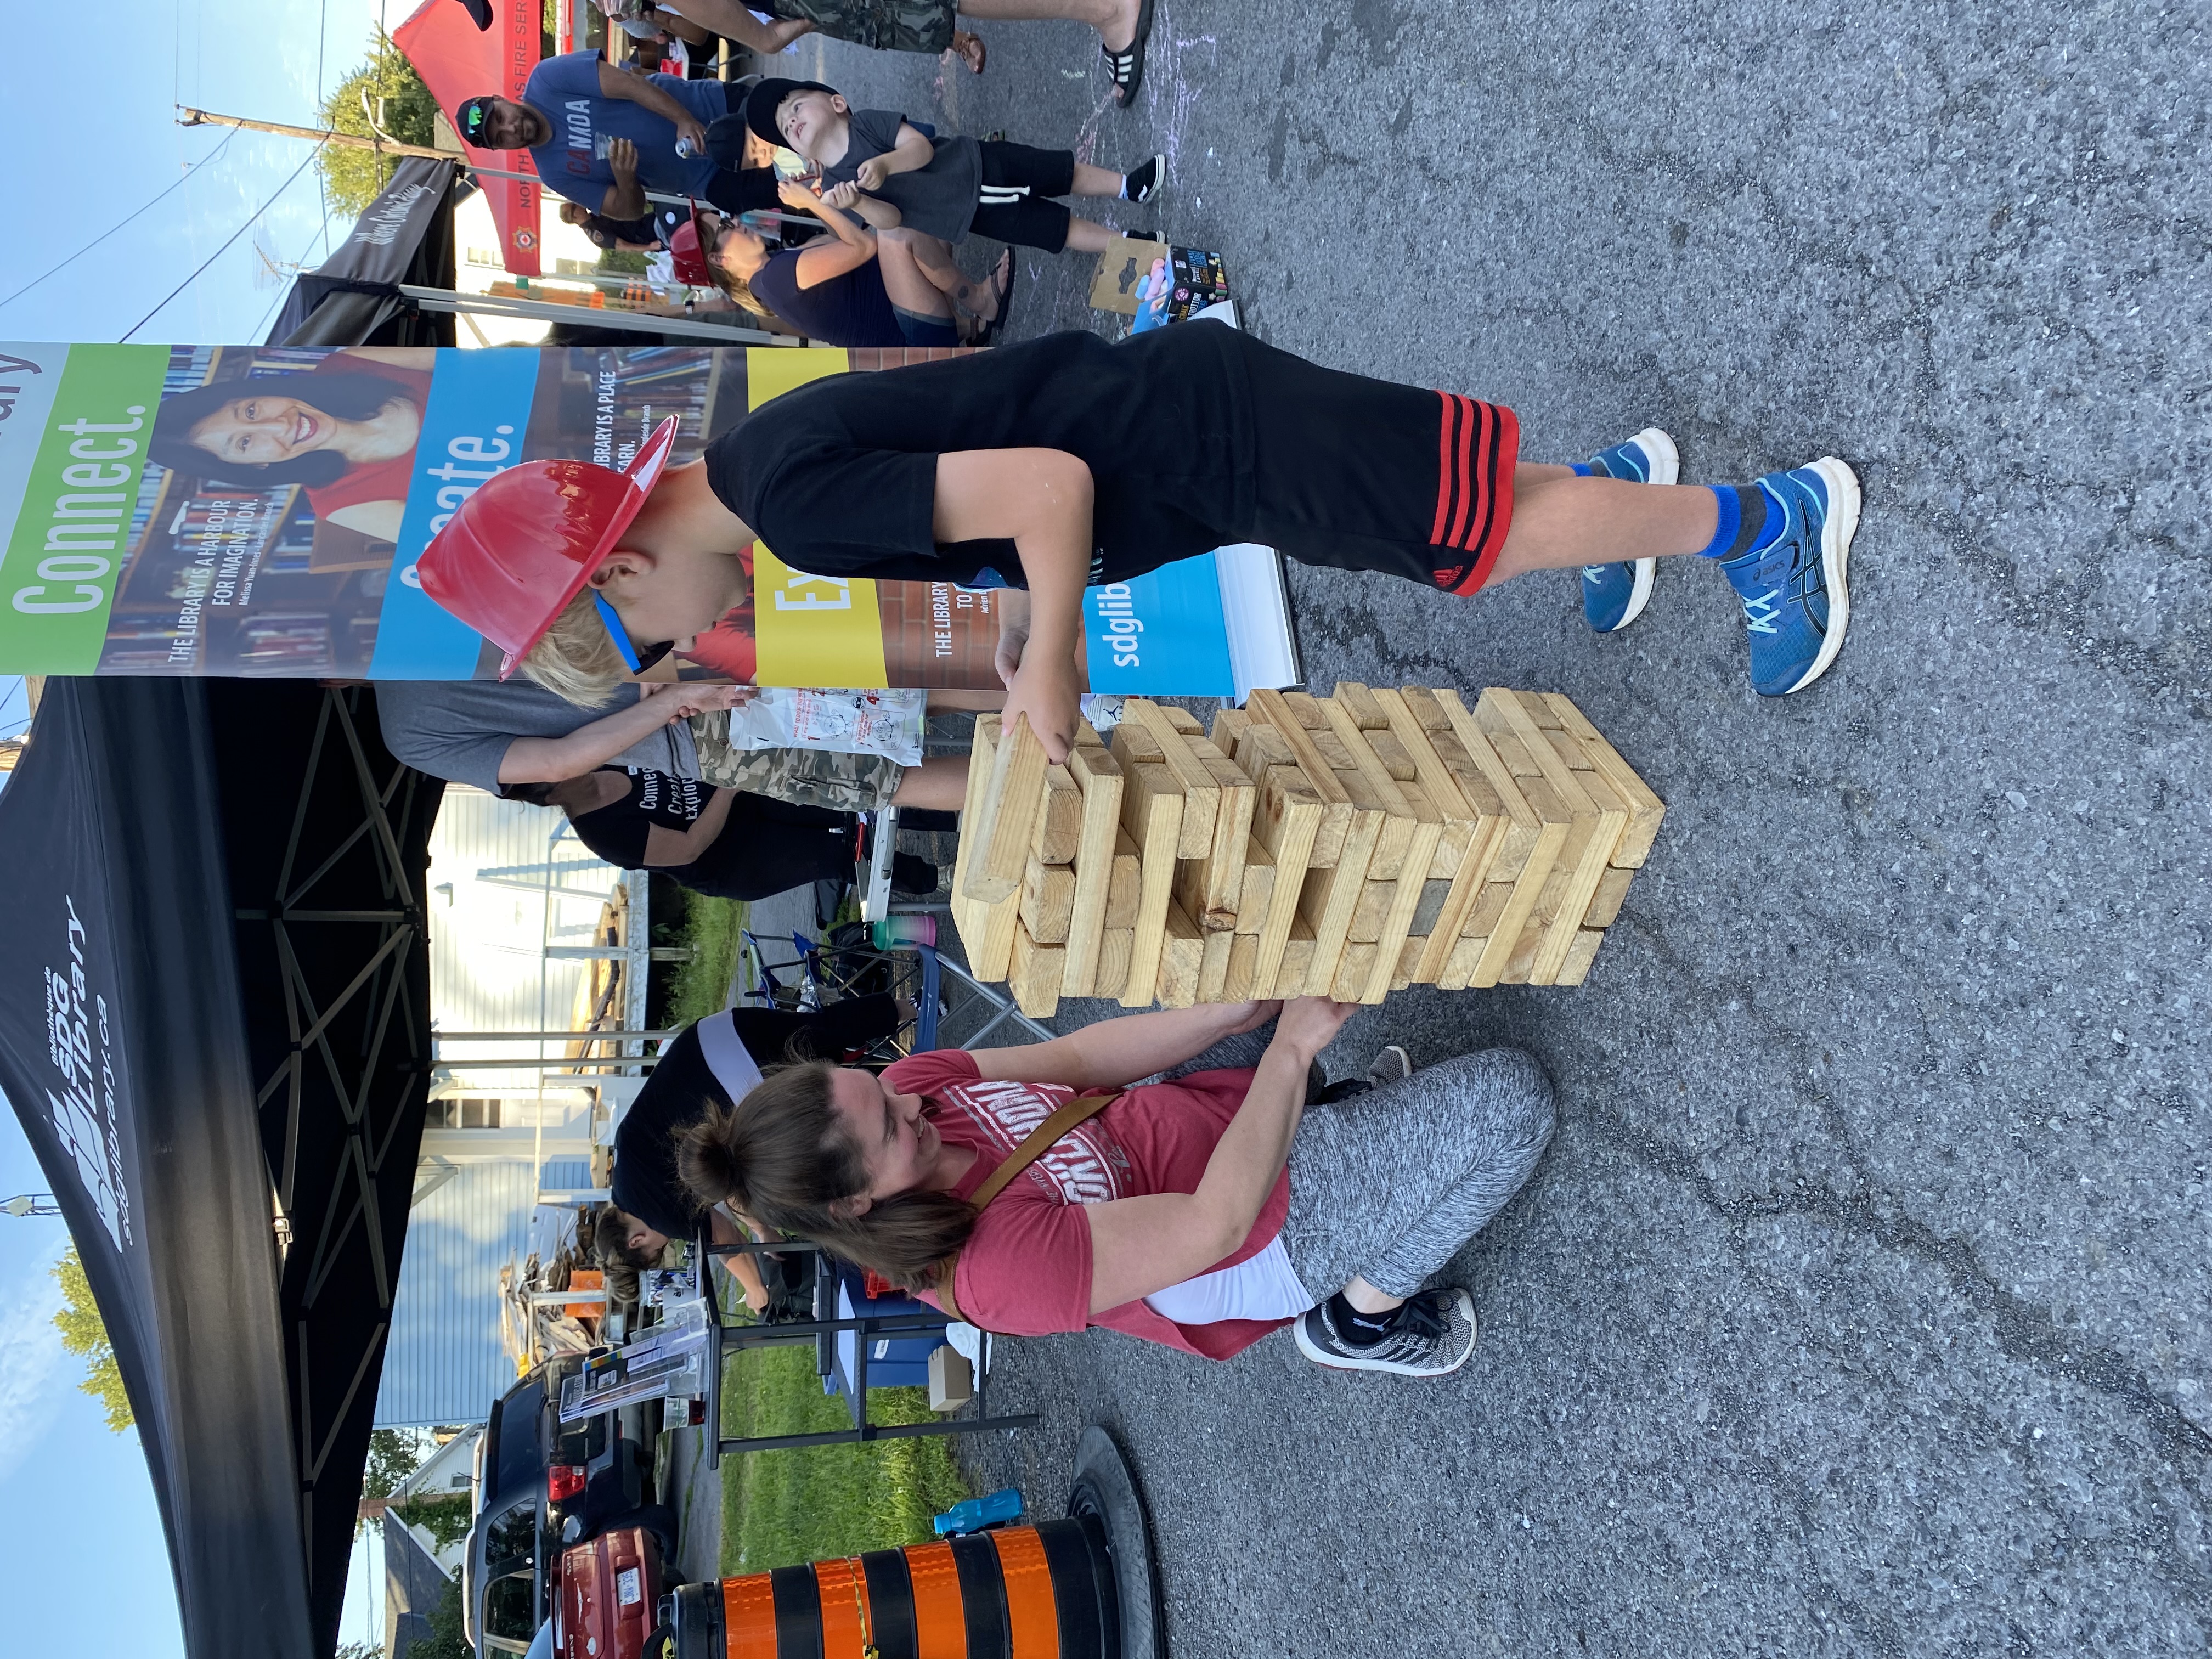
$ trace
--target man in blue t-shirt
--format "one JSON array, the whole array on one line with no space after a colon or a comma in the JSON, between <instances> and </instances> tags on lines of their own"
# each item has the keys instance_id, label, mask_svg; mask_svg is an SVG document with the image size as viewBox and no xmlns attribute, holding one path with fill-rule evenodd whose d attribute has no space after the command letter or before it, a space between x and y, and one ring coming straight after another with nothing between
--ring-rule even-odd
<instances>
[{"instance_id":1,"label":"man in blue t-shirt","mask_svg":"<svg viewBox=\"0 0 2212 1659\"><path fill-rule=\"evenodd\" d=\"M608 219L636 220L650 210L642 189L713 199L720 169L708 151L706 125L728 113L726 88L718 81L634 74L606 64L594 52L579 52L544 59L530 75L520 102L489 94L467 100L455 111L455 128L467 143L483 149L528 149L544 185ZM629 158L616 147L625 143L634 153L634 170L617 164ZM678 141L686 141L690 155L678 154Z\"/></svg>"}]
</instances>

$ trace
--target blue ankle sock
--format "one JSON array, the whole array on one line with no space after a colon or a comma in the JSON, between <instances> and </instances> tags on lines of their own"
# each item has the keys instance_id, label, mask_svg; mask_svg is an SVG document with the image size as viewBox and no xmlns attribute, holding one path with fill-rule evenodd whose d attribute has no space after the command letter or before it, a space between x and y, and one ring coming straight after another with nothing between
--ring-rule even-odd
<instances>
[{"instance_id":1,"label":"blue ankle sock","mask_svg":"<svg viewBox=\"0 0 2212 1659\"><path fill-rule=\"evenodd\" d=\"M1717 529L1712 541L1699 551L1704 557L1726 559L1769 546L1778 538L1787 520L1779 506L1759 485L1706 486L1716 497L1718 508Z\"/></svg>"}]
</instances>

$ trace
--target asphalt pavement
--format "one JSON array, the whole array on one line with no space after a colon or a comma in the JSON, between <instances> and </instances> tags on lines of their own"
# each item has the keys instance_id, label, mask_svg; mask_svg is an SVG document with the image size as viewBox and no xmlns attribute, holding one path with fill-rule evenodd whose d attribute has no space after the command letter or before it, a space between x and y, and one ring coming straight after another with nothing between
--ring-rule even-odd
<instances>
[{"instance_id":1,"label":"asphalt pavement","mask_svg":"<svg viewBox=\"0 0 2212 1659\"><path fill-rule=\"evenodd\" d=\"M1389 1039L1426 1060L1507 1041L1538 1054L1559 1085L1561 1128L1532 1186L1455 1264L1483 1322L1471 1365L1431 1385L1322 1374L1279 1338L1216 1366L1103 1334L1011 1346L994 1397L1048 1420L975 1456L1050 1506L1084 1421L1113 1425L1151 1494L1176 1654L2189 1655L2212 1644L2212 1226L2208 1224L2207 717L2208 90L2205 12L2144 5L1415 3L1162 0L1138 106L1113 109L1092 37L1073 24L984 24L988 73L805 40L788 60L870 103L1118 165L1165 151L1174 184L1158 208L1103 207L1099 216L1224 253L1252 329L1322 362L1511 404L1530 459L1575 459L1652 422L1674 434L1689 481L1732 481L1833 452L1864 480L1850 643L1823 683L1780 703L1750 694L1736 608L1716 570L1666 568L1645 617L1617 637L1587 631L1571 574L1449 603L1401 582L1292 567L1310 678L1567 691L1670 804L1660 842L1583 988L1405 994L1355 1023L1331 1059L1342 1074ZM1012 335L1116 325L1085 305L1089 260L1024 253Z\"/></svg>"}]
</instances>

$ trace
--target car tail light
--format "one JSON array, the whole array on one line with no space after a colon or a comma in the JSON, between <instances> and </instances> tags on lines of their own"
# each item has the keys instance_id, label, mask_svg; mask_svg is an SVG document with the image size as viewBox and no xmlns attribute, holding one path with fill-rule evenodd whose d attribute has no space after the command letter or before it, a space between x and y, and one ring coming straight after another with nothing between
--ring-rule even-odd
<instances>
[{"instance_id":1,"label":"car tail light","mask_svg":"<svg viewBox=\"0 0 2212 1659\"><path fill-rule=\"evenodd\" d=\"M586 1486L587 1472L584 1466L558 1464L548 1466L547 1494L549 1502L555 1504L562 1503L580 1494Z\"/></svg>"}]
</instances>

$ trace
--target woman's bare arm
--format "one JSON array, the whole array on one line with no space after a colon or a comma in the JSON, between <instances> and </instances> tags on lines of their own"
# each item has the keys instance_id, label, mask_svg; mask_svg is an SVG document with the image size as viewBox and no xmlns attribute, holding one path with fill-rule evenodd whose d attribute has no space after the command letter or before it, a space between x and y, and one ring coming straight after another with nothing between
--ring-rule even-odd
<instances>
[{"instance_id":1,"label":"woman's bare arm","mask_svg":"<svg viewBox=\"0 0 2212 1659\"><path fill-rule=\"evenodd\" d=\"M647 867L673 868L693 863L710 848L724 831L736 791L717 787L698 817L683 832L655 824L648 828L644 859Z\"/></svg>"},{"instance_id":2,"label":"woman's bare arm","mask_svg":"<svg viewBox=\"0 0 2212 1659\"><path fill-rule=\"evenodd\" d=\"M975 1057L981 1076L988 1080L1016 1080L1061 1085L1083 1090L1116 1088L1194 1059L1226 1036L1255 1028L1274 1016L1280 1005L1271 1001L1234 1005L1210 1005L1122 1016L1103 1021L1037 1045L976 1051Z\"/></svg>"},{"instance_id":3,"label":"woman's bare arm","mask_svg":"<svg viewBox=\"0 0 2212 1659\"><path fill-rule=\"evenodd\" d=\"M1083 1206L1093 1244L1091 1314L1122 1305L1211 1270L1243 1243L1285 1164L1302 1116L1309 1067L1358 1006L1304 997L1288 1006L1240 1108L1217 1144L1194 1193L1152 1194Z\"/></svg>"}]
</instances>

